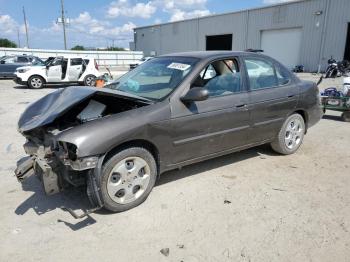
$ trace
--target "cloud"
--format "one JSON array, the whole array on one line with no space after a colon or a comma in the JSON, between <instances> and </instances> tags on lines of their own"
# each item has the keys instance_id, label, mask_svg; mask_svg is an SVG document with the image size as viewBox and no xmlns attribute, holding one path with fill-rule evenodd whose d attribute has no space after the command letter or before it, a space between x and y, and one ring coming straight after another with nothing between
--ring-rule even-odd
<instances>
[{"instance_id":1,"label":"cloud","mask_svg":"<svg viewBox=\"0 0 350 262\"><path fill-rule=\"evenodd\" d=\"M208 0L160 0L162 1L158 1L158 2L163 4L164 8L164 9L168 10L181 9L190 10L201 9L205 9L205 8L207 1Z\"/></svg>"},{"instance_id":2,"label":"cloud","mask_svg":"<svg viewBox=\"0 0 350 262\"><path fill-rule=\"evenodd\" d=\"M263 3L266 4L275 4L289 2L298 1L296 0L263 0Z\"/></svg>"},{"instance_id":3,"label":"cloud","mask_svg":"<svg viewBox=\"0 0 350 262\"><path fill-rule=\"evenodd\" d=\"M210 11L206 8L207 0L155 0L155 4L162 8L163 12L169 13L170 17L169 21L174 22L172 21L177 21L187 19L198 17L205 16L210 14Z\"/></svg>"},{"instance_id":4,"label":"cloud","mask_svg":"<svg viewBox=\"0 0 350 262\"><path fill-rule=\"evenodd\" d=\"M109 21L100 20L91 16L89 12L82 12L76 17L70 19L70 24L66 27L68 43L69 47L79 44L89 47L96 46L106 46L111 43L112 39L117 40L116 45L127 47L129 41L133 40L133 29L137 26L133 23L129 22L116 26L112 25ZM53 20L47 27L41 28L33 26L29 27L29 41L30 47L37 48L63 48L63 34L62 25L58 24ZM2 35L12 40L17 40L17 28L19 28L23 46L25 35L24 25L21 25L8 15L0 15L0 21L1 35Z\"/></svg>"},{"instance_id":5,"label":"cloud","mask_svg":"<svg viewBox=\"0 0 350 262\"><path fill-rule=\"evenodd\" d=\"M128 1L126 0L119 0L111 3L108 8L107 12L107 16L111 18L114 18L122 16L129 17L138 17L147 19L149 18L156 12L157 8L151 1L146 3L137 3L134 5L130 5Z\"/></svg>"},{"instance_id":6,"label":"cloud","mask_svg":"<svg viewBox=\"0 0 350 262\"><path fill-rule=\"evenodd\" d=\"M176 9L171 12L173 12L170 19L171 22L176 21L193 18L210 15L210 11L208 10L195 10L188 12L183 11L179 9Z\"/></svg>"},{"instance_id":7,"label":"cloud","mask_svg":"<svg viewBox=\"0 0 350 262\"><path fill-rule=\"evenodd\" d=\"M0 23L1 33L5 35L11 35L9 34L17 33L17 29L21 26L10 16L8 15L0 15Z\"/></svg>"}]
</instances>

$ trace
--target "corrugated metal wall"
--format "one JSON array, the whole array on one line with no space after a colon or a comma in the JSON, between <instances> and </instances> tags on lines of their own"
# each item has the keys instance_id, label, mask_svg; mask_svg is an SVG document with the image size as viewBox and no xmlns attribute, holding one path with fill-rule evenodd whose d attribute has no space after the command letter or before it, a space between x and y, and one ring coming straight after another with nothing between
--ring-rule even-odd
<instances>
[{"instance_id":1,"label":"corrugated metal wall","mask_svg":"<svg viewBox=\"0 0 350 262\"><path fill-rule=\"evenodd\" d=\"M303 33L302 40L302 48L299 59L301 64L305 65L306 69L312 71L317 70L320 63L325 66L328 59L331 55L338 60L343 59L346 39L347 27L350 22L350 0L304 0L306 1L295 2L239 12L212 16L172 23L168 23L154 26L138 28L135 29L135 36L136 50L142 50L146 55L155 50L156 55L182 51L205 50L206 46L206 36L233 33L233 42L232 46L233 50L243 50L249 48L261 48L261 31L275 29L302 28ZM321 10L322 14L318 14Z\"/></svg>"}]
</instances>

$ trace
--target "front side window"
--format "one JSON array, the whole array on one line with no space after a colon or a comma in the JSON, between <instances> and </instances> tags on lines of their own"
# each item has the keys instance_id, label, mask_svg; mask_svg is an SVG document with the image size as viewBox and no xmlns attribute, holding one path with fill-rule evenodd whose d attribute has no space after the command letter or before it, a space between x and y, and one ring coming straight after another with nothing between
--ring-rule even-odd
<instances>
[{"instance_id":1,"label":"front side window","mask_svg":"<svg viewBox=\"0 0 350 262\"><path fill-rule=\"evenodd\" d=\"M56 60L55 58L51 64L51 66L55 66L62 65L63 61L63 59L61 58L57 58Z\"/></svg>"},{"instance_id":2,"label":"front side window","mask_svg":"<svg viewBox=\"0 0 350 262\"><path fill-rule=\"evenodd\" d=\"M6 57L3 61L7 64L15 63L16 59L15 57L11 56L10 57Z\"/></svg>"},{"instance_id":3,"label":"front side window","mask_svg":"<svg viewBox=\"0 0 350 262\"><path fill-rule=\"evenodd\" d=\"M118 81L106 86L108 88L118 90L140 96L155 101L161 100L170 94L183 80L192 70L198 61L196 58L184 57L161 57L159 58L154 58L143 63L117 80Z\"/></svg>"},{"instance_id":4,"label":"front side window","mask_svg":"<svg viewBox=\"0 0 350 262\"><path fill-rule=\"evenodd\" d=\"M239 68L238 63L235 59L228 59L216 61L206 66L201 72L198 77L201 83L203 83L203 87L209 91L209 97L214 97L228 95L241 91L241 80Z\"/></svg>"},{"instance_id":5,"label":"front side window","mask_svg":"<svg viewBox=\"0 0 350 262\"><path fill-rule=\"evenodd\" d=\"M246 66L249 79L250 88L251 90L255 90L273 87L278 86L278 83L277 78L275 74L274 65L269 61L264 59L256 58L249 58L245 59L245 61Z\"/></svg>"}]
</instances>

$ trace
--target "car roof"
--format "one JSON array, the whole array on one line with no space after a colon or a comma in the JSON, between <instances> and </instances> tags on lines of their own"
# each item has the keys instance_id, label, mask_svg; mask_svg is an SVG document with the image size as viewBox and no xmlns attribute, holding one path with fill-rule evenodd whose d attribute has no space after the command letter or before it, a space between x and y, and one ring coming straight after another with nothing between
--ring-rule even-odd
<instances>
[{"instance_id":1,"label":"car roof","mask_svg":"<svg viewBox=\"0 0 350 262\"><path fill-rule=\"evenodd\" d=\"M246 54L257 54L252 52L234 51L194 51L192 52L185 52L173 53L165 55L159 56L162 57L176 56L183 57L190 57L202 59L212 58L226 56L240 56Z\"/></svg>"}]
</instances>

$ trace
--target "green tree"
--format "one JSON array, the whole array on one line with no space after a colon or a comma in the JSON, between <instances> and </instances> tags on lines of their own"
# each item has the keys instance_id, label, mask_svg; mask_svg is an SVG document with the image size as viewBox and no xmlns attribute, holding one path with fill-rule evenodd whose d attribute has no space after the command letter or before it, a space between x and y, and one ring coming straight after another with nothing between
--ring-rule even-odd
<instances>
[{"instance_id":1,"label":"green tree","mask_svg":"<svg viewBox=\"0 0 350 262\"><path fill-rule=\"evenodd\" d=\"M16 48L18 46L15 43L5 38L0 38L0 47Z\"/></svg>"},{"instance_id":2,"label":"green tree","mask_svg":"<svg viewBox=\"0 0 350 262\"><path fill-rule=\"evenodd\" d=\"M73 50L85 50L84 46L80 45L77 45L72 48L70 49Z\"/></svg>"},{"instance_id":3,"label":"green tree","mask_svg":"<svg viewBox=\"0 0 350 262\"><path fill-rule=\"evenodd\" d=\"M125 51L125 49L121 47L108 47L106 48L98 48L95 50L102 51Z\"/></svg>"},{"instance_id":4,"label":"green tree","mask_svg":"<svg viewBox=\"0 0 350 262\"><path fill-rule=\"evenodd\" d=\"M121 47L108 47L107 50L110 51L125 51L125 49Z\"/></svg>"}]
</instances>

